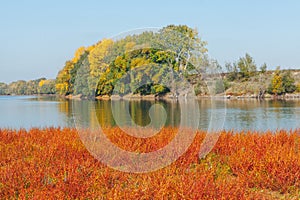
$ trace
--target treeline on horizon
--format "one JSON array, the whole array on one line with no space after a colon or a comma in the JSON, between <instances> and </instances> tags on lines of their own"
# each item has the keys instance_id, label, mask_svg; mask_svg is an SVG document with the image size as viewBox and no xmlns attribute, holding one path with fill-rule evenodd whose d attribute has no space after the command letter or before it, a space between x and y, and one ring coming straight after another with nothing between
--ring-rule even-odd
<instances>
[{"instance_id":1,"label":"treeline on horizon","mask_svg":"<svg viewBox=\"0 0 300 200\"><path fill-rule=\"evenodd\" d=\"M26 95L45 94L56 94L55 83L56 85L56 80L54 79L38 78L40 79L25 81L26 80L21 80L13 82L8 84L4 83L0 83L0 95Z\"/></svg>"},{"instance_id":2,"label":"treeline on horizon","mask_svg":"<svg viewBox=\"0 0 300 200\"><path fill-rule=\"evenodd\" d=\"M169 70L170 66L173 71L187 79L194 87L196 95L207 95L209 92L202 76L210 71L219 72L222 78L215 85L215 94L222 93L232 86L233 83L240 82L255 81L254 77L259 77L268 84L258 89L271 94L279 95L287 93L300 92L300 81L296 82L295 78L291 70L282 70L278 67L275 71L271 73L272 79L267 79L270 75L266 63L259 67L256 65L254 59L248 54L233 63L226 63L224 67L220 66L217 61L209 58L207 54L206 42L199 37L197 30L184 25L169 25L159 30L158 32L146 31L139 34L129 35L126 37L115 41L111 39L104 39L93 45L88 47L81 47L76 50L74 57L70 60L66 61L65 66L58 73L56 80L48 80L43 78L27 81L18 81L8 84L0 83L0 95L28 95L37 94L82 95L87 97L91 97L105 95L112 95L115 89L122 95L131 94L149 95L147 94L164 95L171 91L162 84L165 80L169 80L175 76ZM125 76L128 72L132 72L125 81L120 83L120 79ZM139 82L144 82L148 84L139 87ZM149 66L155 66L153 69Z\"/></svg>"}]
</instances>

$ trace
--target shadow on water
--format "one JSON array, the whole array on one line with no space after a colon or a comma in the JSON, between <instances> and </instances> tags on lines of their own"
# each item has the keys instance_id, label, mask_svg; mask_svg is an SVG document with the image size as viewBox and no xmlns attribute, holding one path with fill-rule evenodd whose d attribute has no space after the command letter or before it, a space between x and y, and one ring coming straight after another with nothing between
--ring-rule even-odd
<instances>
[{"instance_id":1,"label":"shadow on water","mask_svg":"<svg viewBox=\"0 0 300 200\"><path fill-rule=\"evenodd\" d=\"M86 126L96 127L98 123L102 127L111 127L119 125L131 125L135 124L139 126L148 126L151 122L150 114L149 112L153 106L158 104L165 110L166 114L166 119L163 118L161 111L154 106L152 117L154 127L160 127L162 121L164 121L163 125L177 127L180 123L180 116L181 114L180 105L178 102L156 101L125 101L121 100L115 101L77 101L73 100L73 106L76 106L76 110L81 112L82 117L80 123L86 124ZM129 110L129 116L126 114L126 110ZM117 124L115 119L119 119ZM66 114L69 115L70 113Z\"/></svg>"}]
</instances>

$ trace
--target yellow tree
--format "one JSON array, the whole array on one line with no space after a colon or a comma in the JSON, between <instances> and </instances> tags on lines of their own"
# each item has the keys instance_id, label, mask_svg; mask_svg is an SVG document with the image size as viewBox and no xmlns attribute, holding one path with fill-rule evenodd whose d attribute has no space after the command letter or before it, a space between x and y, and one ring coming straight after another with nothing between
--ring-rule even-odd
<instances>
[{"instance_id":1,"label":"yellow tree","mask_svg":"<svg viewBox=\"0 0 300 200\"><path fill-rule=\"evenodd\" d=\"M86 50L86 48L84 47L80 47L75 51L74 58L72 60L73 63L77 63L81 56Z\"/></svg>"},{"instance_id":2,"label":"yellow tree","mask_svg":"<svg viewBox=\"0 0 300 200\"><path fill-rule=\"evenodd\" d=\"M273 77L272 81L271 85L272 83L272 93L276 95L276 96L282 94L284 91L282 77L280 73L280 67L277 67L277 68Z\"/></svg>"},{"instance_id":3,"label":"yellow tree","mask_svg":"<svg viewBox=\"0 0 300 200\"><path fill-rule=\"evenodd\" d=\"M56 79L56 85L55 85L57 93L61 95L65 95L68 94L70 86L69 83L71 77L70 74L71 68L72 70L74 66L72 61L67 61L63 69L60 71L59 72Z\"/></svg>"},{"instance_id":4,"label":"yellow tree","mask_svg":"<svg viewBox=\"0 0 300 200\"><path fill-rule=\"evenodd\" d=\"M58 94L63 95L69 94L71 92L71 88L72 86L70 82L71 76L71 72L74 67L74 66L79 60L81 56L86 51L85 47L79 47L75 52L74 57L70 60L66 62L64 68L60 71L59 72L56 79L56 86L55 84L56 91Z\"/></svg>"},{"instance_id":5,"label":"yellow tree","mask_svg":"<svg viewBox=\"0 0 300 200\"><path fill-rule=\"evenodd\" d=\"M90 65L90 69L89 86L90 90L93 92L95 91L99 80L101 75L105 72L109 65L109 64L106 59L110 52L109 51L113 44L113 40L109 39L104 39L101 41L92 48L88 56L88 60Z\"/></svg>"}]
</instances>

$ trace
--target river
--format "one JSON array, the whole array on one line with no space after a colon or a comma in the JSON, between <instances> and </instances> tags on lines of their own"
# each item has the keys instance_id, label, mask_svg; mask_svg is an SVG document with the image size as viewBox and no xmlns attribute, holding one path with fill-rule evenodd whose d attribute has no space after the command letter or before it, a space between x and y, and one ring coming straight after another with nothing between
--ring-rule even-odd
<instances>
[{"instance_id":1,"label":"river","mask_svg":"<svg viewBox=\"0 0 300 200\"><path fill-rule=\"evenodd\" d=\"M300 128L300 100L213 100L210 99L193 101L193 103L182 101L126 101L122 100L114 101L89 101L67 100L55 97L31 96L0 96L0 128L5 128L18 129L22 128L29 129L33 127L76 127L76 125L88 127L93 126L128 126L132 125L161 127L162 126L185 126L190 123L183 122L182 117L184 113L188 113L187 121L194 121L199 129L207 130L211 128L231 130L256 130L261 131L281 129L293 129ZM191 115L195 110L199 111Z\"/></svg>"}]
</instances>

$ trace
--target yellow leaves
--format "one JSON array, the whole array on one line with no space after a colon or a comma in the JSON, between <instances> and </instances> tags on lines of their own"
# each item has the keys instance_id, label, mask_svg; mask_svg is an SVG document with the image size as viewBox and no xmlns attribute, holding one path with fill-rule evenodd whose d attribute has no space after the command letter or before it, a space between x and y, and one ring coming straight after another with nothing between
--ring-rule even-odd
<instances>
[{"instance_id":1,"label":"yellow leaves","mask_svg":"<svg viewBox=\"0 0 300 200\"><path fill-rule=\"evenodd\" d=\"M86 48L87 53L88 52L91 52L95 47L95 45L93 45Z\"/></svg>"},{"instance_id":2,"label":"yellow leaves","mask_svg":"<svg viewBox=\"0 0 300 200\"><path fill-rule=\"evenodd\" d=\"M113 41L109 39L105 39L100 42L101 43L96 44L94 48L90 51L89 60L91 64L96 61L103 59L109 52L108 51L111 46L113 43Z\"/></svg>"},{"instance_id":3,"label":"yellow leaves","mask_svg":"<svg viewBox=\"0 0 300 200\"><path fill-rule=\"evenodd\" d=\"M74 65L73 61L67 61L65 64L64 68L58 73L56 80L56 89L57 93L61 94L65 94L68 90L70 88L69 83L69 82L71 78L71 71L74 67Z\"/></svg>"},{"instance_id":4,"label":"yellow leaves","mask_svg":"<svg viewBox=\"0 0 300 200\"><path fill-rule=\"evenodd\" d=\"M119 68L125 68L126 67L126 63L127 63L125 59L124 59L120 56L116 57L116 58L114 62L115 65Z\"/></svg>"},{"instance_id":5,"label":"yellow leaves","mask_svg":"<svg viewBox=\"0 0 300 200\"><path fill-rule=\"evenodd\" d=\"M279 70L279 66L275 72L275 75L273 76L272 83L272 92L275 94L281 94L283 91L283 84L282 77Z\"/></svg>"},{"instance_id":6,"label":"yellow leaves","mask_svg":"<svg viewBox=\"0 0 300 200\"><path fill-rule=\"evenodd\" d=\"M39 83L39 87L41 87L45 85L47 85L51 83L51 80L41 80Z\"/></svg>"},{"instance_id":7,"label":"yellow leaves","mask_svg":"<svg viewBox=\"0 0 300 200\"><path fill-rule=\"evenodd\" d=\"M72 60L73 63L79 62L77 61L81 58L80 57L85 51L86 50L85 47L79 47L76 51L73 59Z\"/></svg>"},{"instance_id":8,"label":"yellow leaves","mask_svg":"<svg viewBox=\"0 0 300 200\"><path fill-rule=\"evenodd\" d=\"M132 59L131 64L131 68L139 67L140 66L144 66L150 63L150 61L145 59L146 58L139 57L137 58Z\"/></svg>"},{"instance_id":9,"label":"yellow leaves","mask_svg":"<svg viewBox=\"0 0 300 200\"><path fill-rule=\"evenodd\" d=\"M45 84L45 80L41 80L39 83L39 87L41 87Z\"/></svg>"},{"instance_id":10,"label":"yellow leaves","mask_svg":"<svg viewBox=\"0 0 300 200\"><path fill-rule=\"evenodd\" d=\"M68 91L69 86L68 85L67 83L59 83L55 85L56 90L59 94L63 94Z\"/></svg>"},{"instance_id":11,"label":"yellow leaves","mask_svg":"<svg viewBox=\"0 0 300 200\"><path fill-rule=\"evenodd\" d=\"M59 83L60 84L56 84L56 90L61 90L63 88L63 84Z\"/></svg>"},{"instance_id":12,"label":"yellow leaves","mask_svg":"<svg viewBox=\"0 0 300 200\"><path fill-rule=\"evenodd\" d=\"M93 76L99 76L102 71L108 67L108 64L103 61L104 58L109 54L109 50L113 44L113 41L110 39L103 39L103 40L94 46L89 48L90 50L89 57L88 55L88 60L90 64L90 74Z\"/></svg>"},{"instance_id":13,"label":"yellow leaves","mask_svg":"<svg viewBox=\"0 0 300 200\"><path fill-rule=\"evenodd\" d=\"M298 83L296 87L297 87L296 92L300 92L300 83Z\"/></svg>"},{"instance_id":14,"label":"yellow leaves","mask_svg":"<svg viewBox=\"0 0 300 200\"><path fill-rule=\"evenodd\" d=\"M128 51L132 51L136 44L135 42L129 42L127 43L126 43L125 47L125 51L128 52Z\"/></svg>"}]
</instances>

